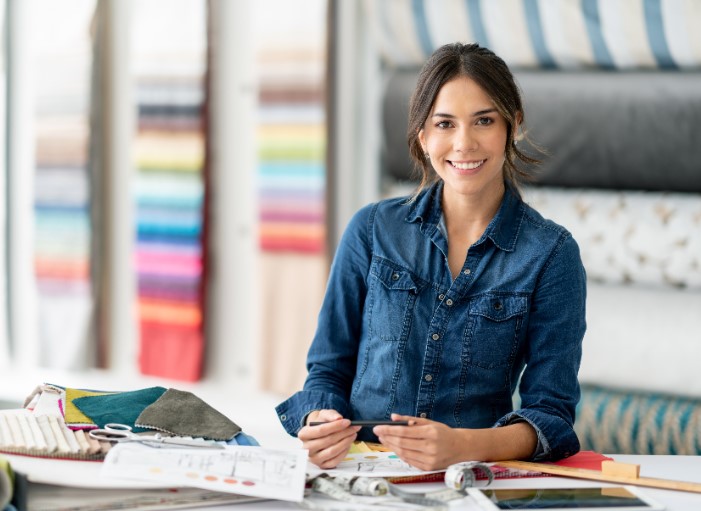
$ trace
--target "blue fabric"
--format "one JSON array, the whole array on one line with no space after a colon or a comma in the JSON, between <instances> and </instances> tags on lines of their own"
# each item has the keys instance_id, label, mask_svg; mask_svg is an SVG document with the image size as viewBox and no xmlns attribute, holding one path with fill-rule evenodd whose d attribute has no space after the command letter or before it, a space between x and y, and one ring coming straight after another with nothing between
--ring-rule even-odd
<instances>
[{"instance_id":1,"label":"blue fabric","mask_svg":"<svg viewBox=\"0 0 701 511\"><path fill-rule=\"evenodd\" d=\"M585 327L586 277L576 242L565 229L545 219L509 190L482 237L471 247L461 273L454 281L447 264L447 240L440 228L442 182L422 192L413 204L404 198L390 199L365 207L354 216L342 238L330 272L328 287L307 361L309 373L303 389L276 407L278 415L287 432L296 436L308 412L329 407L352 419L387 419L392 412L427 417L453 427L482 428L524 420L536 427L540 448L534 455L534 459L557 459L577 453L580 445L572 427L580 391L577 376ZM521 407L513 412L512 395L519 385ZM376 440L367 427L358 434L361 439Z\"/></svg>"},{"instance_id":2,"label":"blue fabric","mask_svg":"<svg viewBox=\"0 0 701 511\"><path fill-rule=\"evenodd\" d=\"M532 43L533 49L538 59L540 67L547 69L557 68L556 63L549 50L546 42L540 16L538 0L524 0L524 9L529 35Z\"/></svg>"},{"instance_id":3,"label":"blue fabric","mask_svg":"<svg viewBox=\"0 0 701 511\"><path fill-rule=\"evenodd\" d=\"M232 438L226 442L229 445L252 446L260 446L259 442L252 436L247 434L243 432L240 432Z\"/></svg>"},{"instance_id":4,"label":"blue fabric","mask_svg":"<svg viewBox=\"0 0 701 511\"><path fill-rule=\"evenodd\" d=\"M578 406L576 429L583 449L601 452L613 452L621 454L652 455L681 455L696 456L701 455L701 432L697 426L701 421L701 399L639 390L618 389L594 385L582 385L582 397Z\"/></svg>"},{"instance_id":5,"label":"blue fabric","mask_svg":"<svg viewBox=\"0 0 701 511\"><path fill-rule=\"evenodd\" d=\"M484 24L482 17L482 13L481 9L480 0L465 0L466 8L468 12L468 16L470 21L470 26L472 30L475 42L484 47L489 47L490 43Z\"/></svg>"},{"instance_id":6,"label":"blue fabric","mask_svg":"<svg viewBox=\"0 0 701 511\"><path fill-rule=\"evenodd\" d=\"M647 31L650 47L660 69L677 69L677 66L671 54L667 41L664 28L662 8L659 0L644 0L643 4Z\"/></svg>"},{"instance_id":7,"label":"blue fabric","mask_svg":"<svg viewBox=\"0 0 701 511\"><path fill-rule=\"evenodd\" d=\"M587 31L592 47L593 54L598 65L609 70L615 68L614 62L607 45L603 32L599 11L598 0L582 0L582 8Z\"/></svg>"},{"instance_id":8,"label":"blue fabric","mask_svg":"<svg viewBox=\"0 0 701 511\"><path fill-rule=\"evenodd\" d=\"M430 36L427 22L424 4L424 0L412 0L412 11L415 22L417 35L423 52L426 57L430 56L434 49Z\"/></svg>"}]
</instances>

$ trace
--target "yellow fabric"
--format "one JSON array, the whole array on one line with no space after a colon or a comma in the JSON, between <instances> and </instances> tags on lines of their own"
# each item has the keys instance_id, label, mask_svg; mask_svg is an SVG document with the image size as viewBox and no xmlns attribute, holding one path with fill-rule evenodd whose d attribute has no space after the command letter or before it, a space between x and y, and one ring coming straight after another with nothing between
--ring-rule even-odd
<instances>
[{"instance_id":1,"label":"yellow fabric","mask_svg":"<svg viewBox=\"0 0 701 511\"><path fill-rule=\"evenodd\" d=\"M73 403L74 399L87 396L96 396L108 394L112 394L110 392L94 391L83 390L81 389L65 388L65 406L64 419L67 425L75 425L96 426L94 422L80 411Z\"/></svg>"}]
</instances>

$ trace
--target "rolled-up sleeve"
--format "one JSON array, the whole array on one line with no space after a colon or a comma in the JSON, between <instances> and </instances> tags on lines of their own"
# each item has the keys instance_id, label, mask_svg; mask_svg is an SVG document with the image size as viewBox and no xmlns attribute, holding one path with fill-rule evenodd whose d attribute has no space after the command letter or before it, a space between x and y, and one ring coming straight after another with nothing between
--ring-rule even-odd
<instances>
[{"instance_id":1,"label":"rolled-up sleeve","mask_svg":"<svg viewBox=\"0 0 701 511\"><path fill-rule=\"evenodd\" d=\"M583 338L586 328L585 312L586 292L586 277L577 244L570 234L565 232L543 268L534 291L529 320L525 359L526 365L521 377L519 389L521 407L498 420L495 426L501 426L524 420L536 430L539 444L531 457L535 460L556 460L576 454L581 448L574 428L575 412L580 396L580 389L577 377L581 360Z\"/></svg>"}]
</instances>

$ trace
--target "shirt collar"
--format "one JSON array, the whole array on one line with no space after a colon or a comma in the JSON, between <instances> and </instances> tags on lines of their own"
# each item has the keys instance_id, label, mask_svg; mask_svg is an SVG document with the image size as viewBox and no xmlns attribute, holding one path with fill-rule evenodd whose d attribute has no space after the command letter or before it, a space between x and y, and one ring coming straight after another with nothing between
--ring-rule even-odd
<instances>
[{"instance_id":1,"label":"shirt collar","mask_svg":"<svg viewBox=\"0 0 701 511\"><path fill-rule=\"evenodd\" d=\"M525 211L519 194L507 185L504 196L498 211L487 227L483 235L477 243L481 243L485 238L489 238L499 249L509 252L514 250ZM416 198L406 219L408 223L418 222L425 224L433 224L436 228L441 221L442 215L440 200L444 182L439 181L420 193Z\"/></svg>"}]
</instances>

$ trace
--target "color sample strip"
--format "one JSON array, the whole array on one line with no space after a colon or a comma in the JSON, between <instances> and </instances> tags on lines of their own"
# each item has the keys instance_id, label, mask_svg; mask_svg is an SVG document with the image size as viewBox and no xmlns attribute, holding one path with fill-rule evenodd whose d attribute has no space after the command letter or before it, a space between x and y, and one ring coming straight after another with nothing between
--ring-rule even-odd
<instances>
[{"instance_id":1,"label":"color sample strip","mask_svg":"<svg viewBox=\"0 0 701 511\"><path fill-rule=\"evenodd\" d=\"M38 11L36 32L43 35L36 38L35 139L34 222L34 270L37 286L39 365L64 369L79 369L91 366L92 362L88 354L89 330L93 308L91 277L91 207L89 165L89 144L92 48L89 28L96 5L96 0L79 0L70 4L72 16L65 16L66 3L41 0L32 5Z\"/></svg>"},{"instance_id":2,"label":"color sample strip","mask_svg":"<svg viewBox=\"0 0 701 511\"><path fill-rule=\"evenodd\" d=\"M302 38L290 38L285 46L262 48L258 58L260 70L258 145L258 162L260 246L263 251L317 253L325 250L325 150L326 140L325 127L324 52Z\"/></svg>"},{"instance_id":3,"label":"color sample strip","mask_svg":"<svg viewBox=\"0 0 701 511\"><path fill-rule=\"evenodd\" d=\"M135 192L136 228L136 246L134 264L137 271L140 338L140 371L145 374L189 381L198 380L201 376L204 347L203 310L205 243L205 123L206 7L206 1L158 0L135 8L135 58L137 65L138 130L135 146L137 181Z\"/></svg>"}]
</instances>

